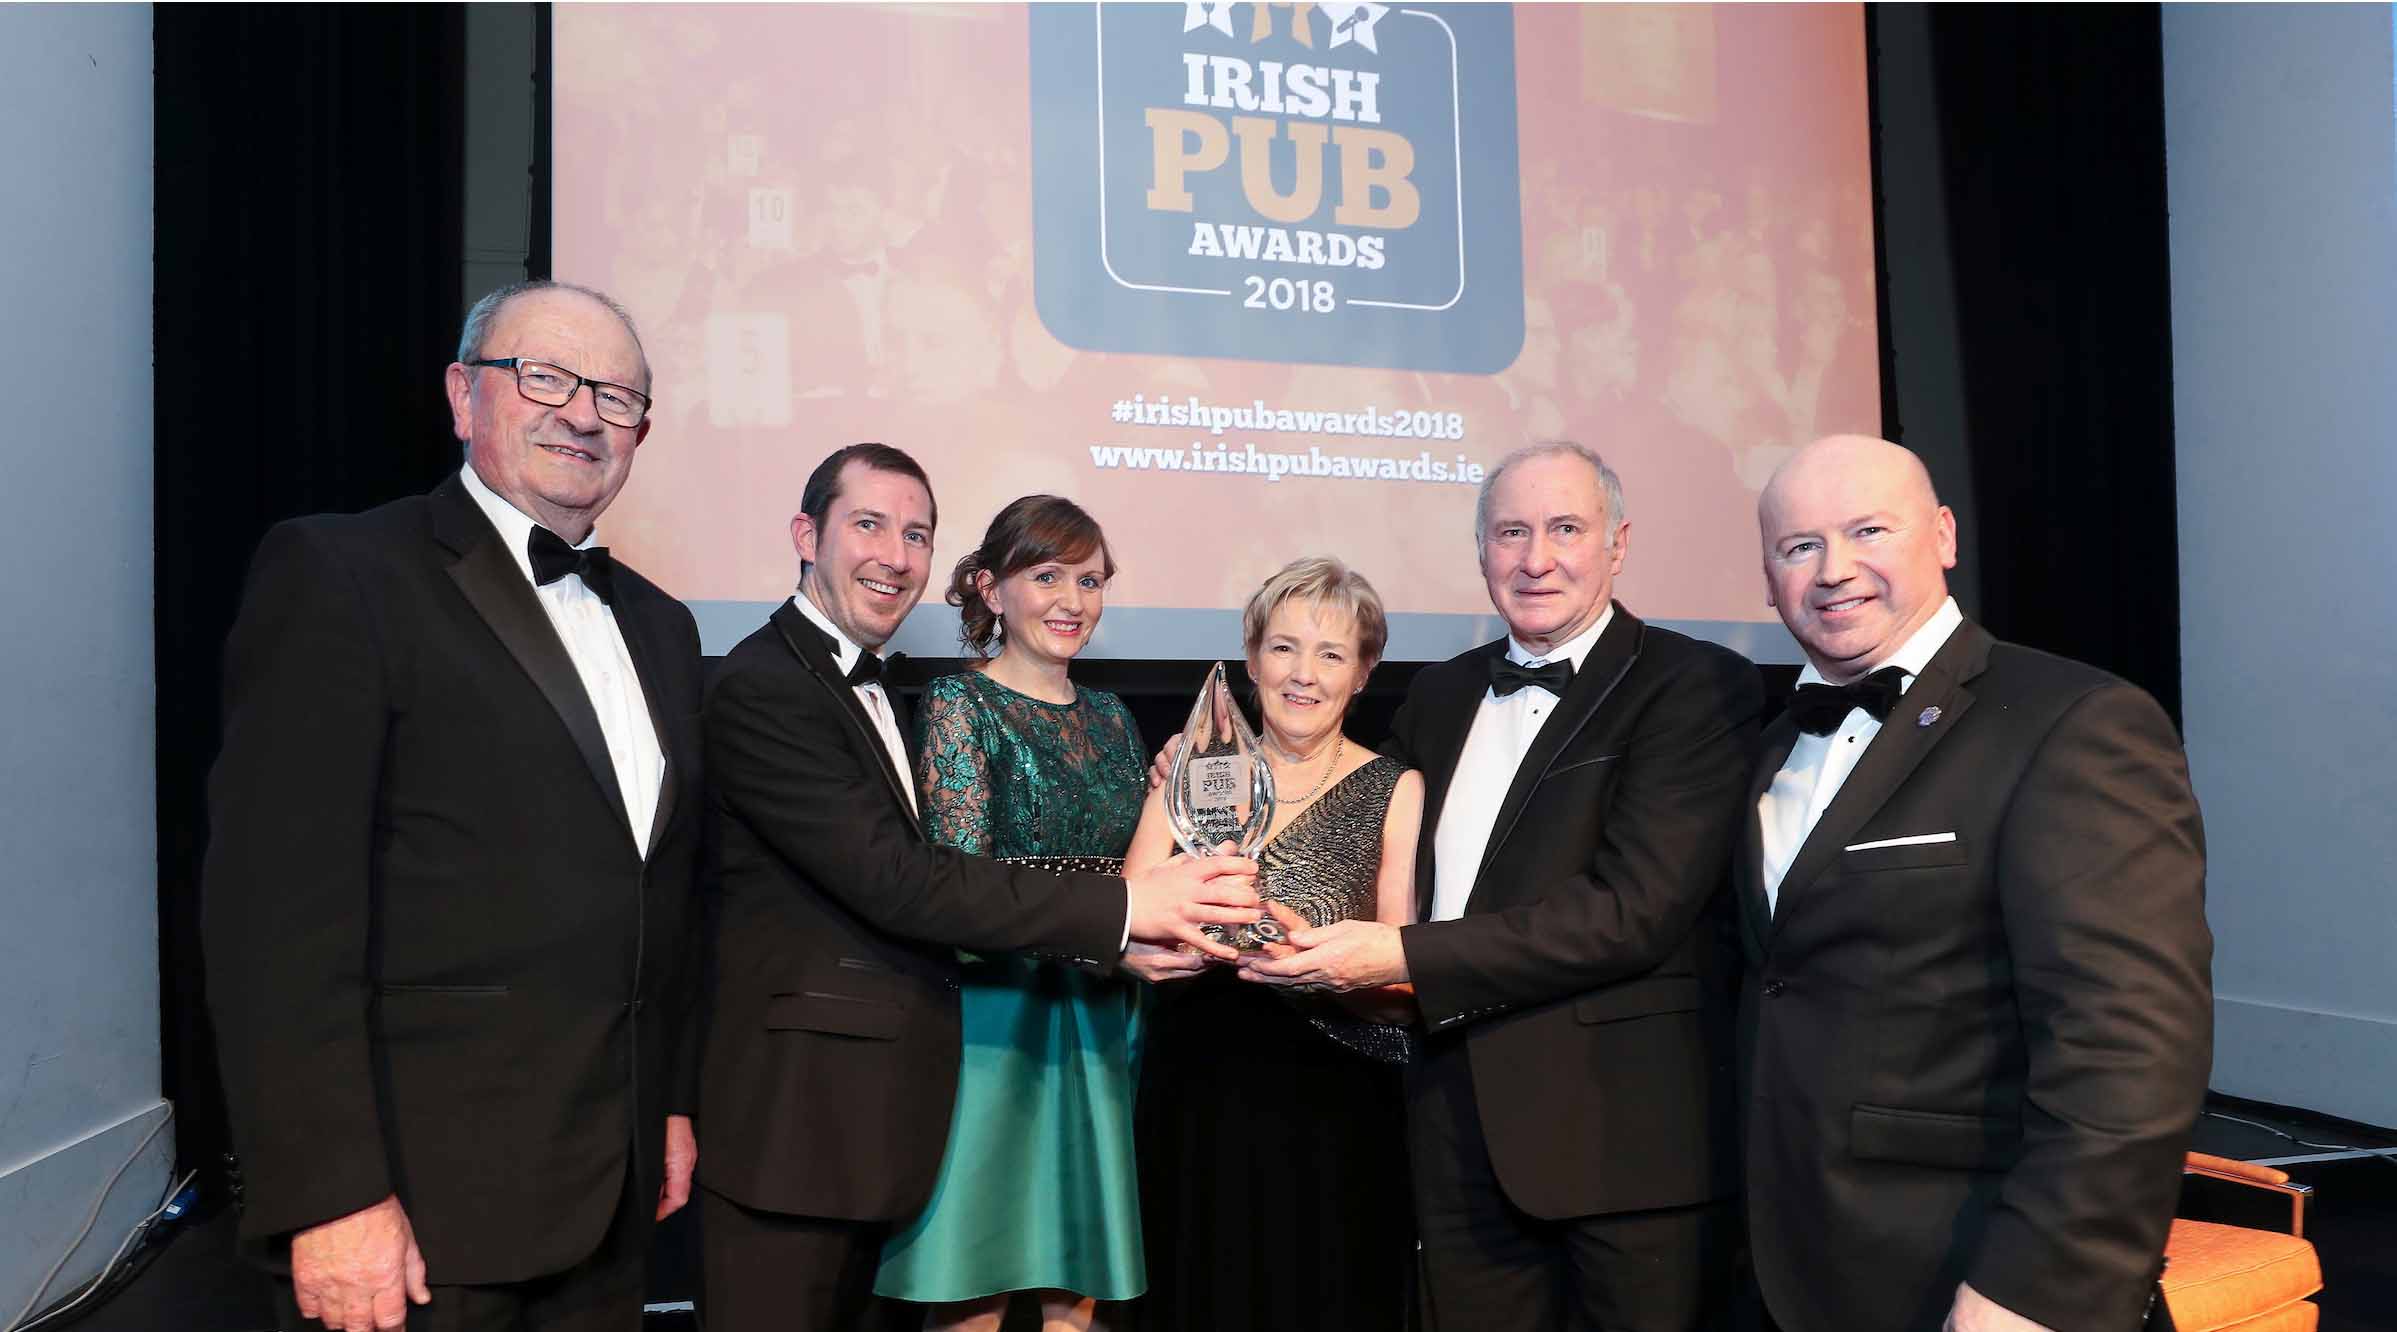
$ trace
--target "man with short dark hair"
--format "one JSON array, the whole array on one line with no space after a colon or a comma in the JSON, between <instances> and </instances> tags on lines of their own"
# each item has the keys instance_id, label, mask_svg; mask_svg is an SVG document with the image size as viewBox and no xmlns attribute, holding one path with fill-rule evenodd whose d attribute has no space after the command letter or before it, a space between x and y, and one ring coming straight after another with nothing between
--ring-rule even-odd
<instances>
[{"instance_id":1,"label":"man with short dark hair","mask_svg":"<svg viewBox=\"0 0 2397 1332\"><path fill-rule=\"evenodd\" d=\"M1401 927L1352 919L1314 930L1289 917L1296 954L1241 963L1249 980L1333 991L1411 983L1428 1035L1407 1079L1409 1133L1430 1327L1446 1331L1585 1328L1700 1329L1722 1309L1734 1224L1729 1059L1730 985L1714 925L1756 734L1762 692L1753 666L1732 651L1641 622L1611 596L1630 538L1619 481L1592 450L1560 441L1517 450L1487 477L1475 518L1479 565L1508 635L1418 674L1384 749L1424 773L1427 794L1417 873L1420 923Z\"/></svg>"},{"instance_id":2,"label":"man with short dark hair","mask_svg":"<svg viewBox=\"0 0 2397 1332\"><path fill-rule=\"evenodd\" d=\"M1186 943L1228 957L1199 927L1254 920L1253 861L1178 857L1133 879L1015 867L932 844L923 833L906 722L877 655L921 596L931 571L936 508L922 468L904 452L879 443L836 450L808 478L790 533L802 570L798 593L728 654L706 697L705 721L718 891L701 1107L709 1148L700 1176L706 1245L704 1314L711 1332L854 1329L865 1315L883 1236L927 1202L948 1137L960 1057L959 950L1028 952L1112 968L1129 942ZM1029 1190L1065 1182L1026 1180Z\"/></svg>"},{"instance_id":3,"label":"man with short dark hair","mask_svg":"<svg viewBox=\"0 0 2397 1332\"><path fill-rule=\"evenodd\" d=\"M467 465L428 494L369 511L286 521L262 541L226 651L224 746L211 778L204 920L209 986L233 1131L247 1181L244 1246L280 1273L283 1327L637 1329L652 1224L684 1203L696 1149L688 1113L692 877L699 838L699 645L689 611L596 545L595 524L622 487L648 428L648 366L629 320L599 293L540 281L496 291L473 308L445 384Z\"/></svg>"},{"instance_id":4,"label":"man with short dark hair","mask_svg":"<svg viewBox=\"0 0 2397 1332\"><path fill-rule=\"evenodd\" d=\"M1783 1332L2032 1332L2130 1332L2148 1306L2211 1056L2211 1007L2202 825L2172 722L2146 693L2095 668L1998 641L1959 612L1944 579L1957 557L1955 522L1916 456L1884 440L1838 435L1800 449L1772 478L1757 506L1767 595L1809 659L1788 713L1768 730L1737 870L1750 975L1742 1006L1750 1244L1764 1304Z\"/></svg>"}]
</instances>

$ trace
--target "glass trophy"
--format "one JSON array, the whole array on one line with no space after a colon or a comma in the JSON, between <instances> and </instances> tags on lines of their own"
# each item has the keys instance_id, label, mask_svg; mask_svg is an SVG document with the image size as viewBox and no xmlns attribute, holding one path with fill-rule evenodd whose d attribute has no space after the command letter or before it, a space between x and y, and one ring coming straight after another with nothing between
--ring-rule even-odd
<instances>
[{"instance_id":1,"label":"glass trophy","mask_svg":"<svg viewBox=\"0 0 2397 1332\"><path fill-rule=\"evenodd\" d=\"M1165 789L1165 810L1179 846L1193 856L1215 855L1227 844L1239 855L1252 857L1267 837L1276 801L1270 768L1260 750L1258 738L1233 700L1223 664L1217 661L1210 670L1186 722ZM1253 950L1285 938L1279 923L1268 915L1250 924L1236 927L1210 925L1203 928L1210 938L1238 949Z\"/></svg>"}]
</instances>

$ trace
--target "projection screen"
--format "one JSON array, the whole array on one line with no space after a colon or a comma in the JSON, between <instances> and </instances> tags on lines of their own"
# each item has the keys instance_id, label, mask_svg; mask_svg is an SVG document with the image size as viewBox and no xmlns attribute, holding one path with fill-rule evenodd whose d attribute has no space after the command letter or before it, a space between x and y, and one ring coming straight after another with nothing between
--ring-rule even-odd
<instances>
[{"instance_id":1,"label":"projection screen","mask_svg":"<svg viewBox=\"0 0 2397 1332\"><path fill-rule=\"evenodd\" d=\"M931 473L941 514L931 592L894 645L919 655L954 655L955 615L936 603L950 567L1005 501L1035 491L1072 496L1104 524L1118 567L1094 656L1199 659L1237 653L1237 608L1264 575L1298 554L1335 553L1372 578L1393 612L1393 659L1441 658L1499 633L1472 554L1475 486L1492 461L1527 441L1572 437L1603 452L1623 476L1633 539L1618 594L1638 612L1777 662L1797 657L1763 600L1753 526L1754 493L1785 451L1821 433L1880 427L1865 51L1859 6L1207 4L557 7L553 31L553 272L618 296L638 320L655 367L656 424L602 538L698 611L710 652L754 628L797 578L788 529L806 474L832 447L870 438L907 448Z\"/></svg>"}]
</instances>

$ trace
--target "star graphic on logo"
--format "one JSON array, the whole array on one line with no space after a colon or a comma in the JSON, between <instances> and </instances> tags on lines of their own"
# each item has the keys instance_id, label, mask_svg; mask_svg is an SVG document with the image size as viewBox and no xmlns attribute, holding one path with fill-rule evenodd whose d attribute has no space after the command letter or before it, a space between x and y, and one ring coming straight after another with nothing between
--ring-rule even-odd
<instances>
[{"instance_id":1,"label":"star graphic on logo","mask_svg":"<svg viewBox=\"0 0 2397 1332\"><path fill-rule=\"evenodd\" d=\"M1369 51L1378 53L1374 24L1389 11L1387 5L1369 3L1324 3L1317 6L1331 22L1333 32L1328 47L1336 48L1353 40Z\"/></svg>"},{"instance_id":2,"label":"star graphic on logo","mask_svg":"<svg viewBox=\"0 0 2397 1332\"><path fill-rule=\"evenodd\" d=\"M1231 16L1232 0L1185 0L1184 33L1205 26L1214 27L1228 37L1233 35Z\"/></svg>"}]
</instances>

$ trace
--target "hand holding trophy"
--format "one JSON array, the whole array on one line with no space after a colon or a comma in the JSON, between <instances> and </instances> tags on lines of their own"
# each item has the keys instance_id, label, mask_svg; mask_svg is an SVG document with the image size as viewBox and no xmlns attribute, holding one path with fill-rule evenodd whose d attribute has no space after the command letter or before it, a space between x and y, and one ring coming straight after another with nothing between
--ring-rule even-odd
<instances>
[{"instance_id":1,"label":"hand holding trophy","mask_svg":"<svg viewBox=\"0 0 2397 1332\"><path fill-rule=\"evenodd\" d=\"M1234 853L1249 858L1263 843L1272 824L1276 800L1270 767L1260 753L1258 739L1232 698L1222 662L1212 665L1188 718L1165 786L1164 807L1177 843L1192 856L1221 855L1227 844ZM1248 952L1286 939L1281 925L1268 914L1252 923L1235 927L1208 925L1204 932L1217 941Z\"/></svg>"}]
</instances>

